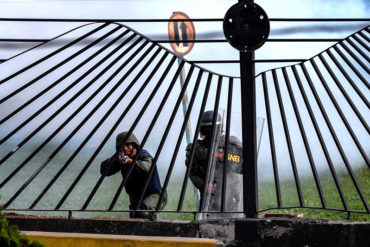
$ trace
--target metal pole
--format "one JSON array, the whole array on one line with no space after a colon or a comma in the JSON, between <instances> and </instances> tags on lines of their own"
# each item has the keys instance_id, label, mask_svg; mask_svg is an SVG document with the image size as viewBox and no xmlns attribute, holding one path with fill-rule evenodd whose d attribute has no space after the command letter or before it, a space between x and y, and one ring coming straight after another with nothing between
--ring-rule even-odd
<instances>
[{"instance_id":1,"label":"metal pole","mask_svg":"<svg viewBox=\"0 0 370 247\"><path fill-rule=\"evenodd\" d=\"M188 124L186 128L186 132L187 144L191 143L192 138L191 135L191 122L189 118ZM185 117L187 111L188 105L188 95L186 90L185 95L186 96L182 99L183 113ZM181 88L182 88L184 84L185 73L184 66L180 74L180 82ZM179 64L181 63L181 59L179 58L177 59Z\"/></svg>"},{"instance_id":2,"label":"metal pole","mask_svg":"<svg viewBox=\"0 0 370 247\"><path fill-rule=\"evenodd\" d=\"M186 127L186 136L187 144L189 144L192 142L191 127L191 121L189 117L188 123ZM188 106L188 95L186 90L185 93L183 100L182 98L182 104L184 117L185 117L187 112ZM193 187L194 194L196 206L199 210L200 198L199 200L200 196L198 189L194 186ZM184 66L182 69L179 77L181 89L183 87L185 79L185 71ZM179 66L182 60L179 58L178 57L178 60ZM201 214L198 214L198 220L202 219L201 218Z\"/></svg>"},{"instance_id":3,"label":"metal pole","mask_svg":"<svg viewBox=\"0 0 370 247\"><path fill-rule=\"evenodd\" d=\"M247 218L256 218L258 209L257 186L258 186L257 179L257 161L256 138L256 111L255 88L255 79L254 81L255 67L253 62L254 58L254 52L240 52L240 66L241 88L241 98L242 122L243 156L243 212Z\"/></svg>"}]
</instances>

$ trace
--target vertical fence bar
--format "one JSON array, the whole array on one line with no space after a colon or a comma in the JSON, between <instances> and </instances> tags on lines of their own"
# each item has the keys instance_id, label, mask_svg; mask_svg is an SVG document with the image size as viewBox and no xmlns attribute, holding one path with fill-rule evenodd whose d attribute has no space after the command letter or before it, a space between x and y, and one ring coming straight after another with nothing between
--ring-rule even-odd
<instances>
[{"instance_id":1,"label":"vertical fence bar","mask_svg":"<svg viewBox=\"0 0 370 247\"><path fill-rule=\"evenodd\" d=\"M281 200L281 194L279 178L278 171L276 155L274 136L271 113L269 96L269 92L267 84L266 76L266 72L262 74L262 78L264 95L266 112L268 128L269 132L270 147L272 159L272 163L274 176L275 189L276 193L277 203L278 208L281 208L282 205Z\"/></svg>"},{"instance_id":2,"label":"vertical fence bar","mask_svg":"<svg viewBox=\"0 0 370 247\"><path fill-rule=\"evenodd\" d=\"M344 49L358 64L369 74L370 74L370 70L369 67L364 64L358 56L356 56L356 54L350 50L350 48L343 42L340 43L340 44Z\"/></svg>"},{"instance_id":3,"label":"vertical fence bar","mask_svg":"<svg viewBox=\"0 0 370 247\"><path fill-rule=\"evenodd\" d=\"M310 165L313 175L314 179L319 195L321 203L323 208L326 208L326 204L322 188L318 174L316 168L311 149L309 145L307 136L302 121L295 98L291 85L290 80L285 67L282 68L282 69L285 80L292 104L295 114L295 115L299 128L304 144L309 161Z\"/></svg>"},{"instance_id":4,"label":"vertical fence bar","mask_svg":"<svg viewBox=\"0 0 370 247\"><path fill-rule=\"evenodd\" d=\"M287 143L292 169L296 187L300 205L300 207L304 207L304 202L301 187L299 178L293 149L290 135L289 128L287 123L285 111L284 106L282 100L279 83L277 78L276 69L272 70L274 85L275 83L275 91L277 98L280 111L280 113L283 125L285 137Z\"/></svg>"},{"instance_id":5,"label":"vertical fence bar","mask_svg":"<svg viewBox=\"0 0 370 247\"><path fill-rule=\"evenodd\" d=\"M226 203L225 196L226 198L227 180L227 168L228 170L227 164L229 147L230 131L231 124L232 104L233 84L233 78L229 77L228 92L228 97L227 112L226 127L225 144L225 148L223 156L224 160L223 165L222 187L221 202L221 212L225 212L226 207Z\"/></svg>"},{"instance_id":6,"label":"vertical fence bar","mask_svg":"<svg viewBox=\"0 0 370 247\"><path fill-rule=\"evenodd\" d=\"M368 167L370 168L370 163L368 158L364 150L358 140L357 137L353 131L353 130L347 120L342 110L330 89L321 73L313 59L312 61L315 70L319 77L326 91L334 105L343 122L356 145ZM339 84L339 80L331 69L326 61L320 53L319 57L321 61L330 75L337 85Z\"/></svg>"},{"instance_id":7,"label":"vertical fence bar","mask_svg":"<svg viewBox=\"0 0 370 247\"><path fill-rule=\"evenodd\" d=\"M319 127L312 109L305 91L302 85L302 82L299 76L295 66L293 66L293 73L294 73L297 84L298 85L306 106L318 137L323 151L326 159L328 163L329 168L331 172L336 186L342 202L345 211L349 211L349 208L342 189L337 175L332 161L325 143ZM307 72L303 66L303 64L300 64L300 66L303 70L305 76L308 81L309 77Z\"/></svg>"},{"instance_id":8,"label":"vertical fence bar","mask_svg":"<svg viewBox=\"0 0 370 247\"><path fill-rule=\"evenodd\" d=\"M358 42L363 48L367 50L367 52L370 52L370 50L369 46L364 43L360 38L355 35L353 35L352 38ZM362 34L360 33L359 33L360 35Z\"/></svg>"},{"instance_id":9,"label":"vertical fence bar","mask_svg":"<svg viewBox=\"0 0 370 247\"><path fill-rule=\"evenodd\" d=\"M335 46L333 47L335 50L345 62L351 69L356 75L356 77L357 75L366 87L370 90L370 86L368 80L364 78L364 77L353 64L353 63L349 61L349 60L344 54L338 47L339 46ZM367 101L366 99L365 103Z\"/></svg>"},{"instance_id":10,"label":"vertical fence bar","mask_svg":"<svg viewBox=\"0 0 370 247\"><path fill-rule=\"evenodd\" d=\"M354 83L350 76L348 75L344 69L333 55L329 49L328 54L329 56L342 73L343 75L351 85L367 107L370 108L370 104L362 93ZM340 90L347 100L347 101L350 105L353 111L354 111L364 127L370 135L370 129L366 121L365 121L348 94L339 81L335 81Z\"/></svg>"},{"instance_id":11,"label":"vertical fence bar","mask_svg":"<svg viewBox=\"0 0 370 247\"><path fill-rule=\"evenodd\" d=\"M243 160L243 210L246 217L254 218L257 217L258 211L258 192L257 169L256 128L256 106L255 83L255 66L253 62L254 58L254 52L240 52L240 64L241 96L242 126Z\"/></svg>"},{"instance_id":12,"label":"vertical fence bar","mask_svg":"<svg viewBox=\"0 0 370 247\"><path fill-rule=\"evenodd\" d=\"M220 134L216 132L217 130L216 125L218 113L222 83L222 78L223 77L219 76L215 100L213 113L212 128L211 141L206 160L207 160L207 167L203 186L202 191L202 195L203 195L201 199L199 209L200 207L201 212L205 212L209 211L209 206L210 198L211 194L209 190L209 184L213 184L215 166L216 150L219 146L216 146L216 141Z\"/></svg>"},{"instance_id":13,"label":"vertical fence bar","mask_svg":"<svg viewBox=\"0 0 370 247\"><path fill-rule=\"evenodd\" d=\"M331 134L343 161L351 178L360 197L367 212L370 212L370 210L366 200L360 188L347 157L340 143L333 127L328 117L317 92L310 77L304 64L303 65L303 69L308 80L307 80L313 94L322 114ZM314 68L320 79L320 80L324 80L323 79L320 72L317 67L316 64L312 58L310 61Z\"/></svg>"},{"instance_id":14,"label":"vertical fence bar","mask_svg":"<svg viewBox=\"0 0 370 247\"><path fill-rule=\"evenodd\" d=\"M370 63L370 59L369 56L364 53L351 39L352 35L350 38L349 36L346 40L356 51L358 53L369 63ZM354 35L353 37L355 37Z\"/></svg>"},{"instance_id":15,"label":"vertical fence bar","mask_svg":"<svg viewBox=\"0 0 370 247\"><path fill-rule=\"evenodd\" d=\"M190 156L188 157L190 161L187 167L186 172L184 178L182 189L180 195L179 203L178 206L177 211L180 211L182 207L185 194L188 181L195 153L195 149L197 145L198 138L202 116L204 112L208 97L210 87L212 79L213 74L209 73L208 75L207 82L205 90L203 97L201 106L198 118L198 120L197 124L193 138L192 146L190 152ZM200 205L199 203L199 207L198 211L200 211ZM169 181L169 177L165 179Z\"/></svg>"}]
</instances>

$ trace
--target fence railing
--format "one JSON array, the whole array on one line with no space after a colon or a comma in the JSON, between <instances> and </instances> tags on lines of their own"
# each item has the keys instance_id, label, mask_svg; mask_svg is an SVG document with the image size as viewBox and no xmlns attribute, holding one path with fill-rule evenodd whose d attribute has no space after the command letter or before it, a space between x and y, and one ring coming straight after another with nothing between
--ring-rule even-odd
<instances>
[{"instance_id":1,"label":"fence railing","mask_svg":"<svg viewBox=\"0 0 370 247\"><path fill-rule=\"evenodd\" d=\"M240 78L221 74L201 67L201 63L239 63L239 60L181 60L177 63L178 57L159 44L175 41L151 40L119 22L167 22L172 20L98 20L74 29L52 39L0 39L0 42L41 42L34 47L10 59L3 58L0 68L1 139L0 184L1 203L6 210L13 211L130 213L128 198L123 191L133 167L123 179L117 175L109 178L99 173L100 163L114 152L115 136L124 130L135 134L141 142L138 150L145 149L154 157L149 175L158 167L163 187L156 210L163 213L218 214L226 213L243 214L241 198L251 196L244 189L237 197L239 210L228 210L230 186L234 186L226 168L230 163L223 157L220 205L219 210L208 210L204 196L196 206L196 192L189 181L191 166L185 166L186 132L190 122L196 127L191 132L194 146L198 139L202 114L208 109L223 115L223 134L227 155L231 137L242 139L241 117L243 97ZM291 62L299 64L276 68L255 75L256 115L262 120L257 169L259 185L256 201L259 213L271 209L296 208L326 209L347 212L370 213L366 196L369 186L360 174L369 174L370 129L369 125L369 26L343 39L270 39L266 42L339 42L310 59L251 59L252 63ZM0 21L44 22L91 22L84 19L0 19ZM368 22L369 19L271 19L271 21L351 21ZM164 190L169 194L166 208L161 211L159 206L164 197ZM242 174L231 177L237 180L236 190L241 187ZM190 98L183 115L180 106L186 97ZM194 42L227 42L223 40L194 40ZM192 19L193 21L223 21L220 19ZM182 72L184 76L184 85L177 82ZM208 166L206 175L210 183L211 166ZM207 194L206 182L201 194ZM194 157L194 147L189 154ZM144 194L142 190L140 202Z\"/></svg>"}]
</instances>

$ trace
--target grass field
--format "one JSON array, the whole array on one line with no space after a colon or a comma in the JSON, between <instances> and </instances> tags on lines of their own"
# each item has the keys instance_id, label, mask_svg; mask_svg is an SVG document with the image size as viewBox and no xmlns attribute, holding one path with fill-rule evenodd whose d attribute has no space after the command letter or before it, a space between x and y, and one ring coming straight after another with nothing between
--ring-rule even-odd
<instances>
[{"instance_id":1,"label":"grass field","mask_svg":"<svg viewBox=\"0 0 370 247\"><path fill-rule=\"evenodd\" d=\"M303 213L305 217L318 218L333 220L346 220L348 216L346 212L301 208L272 210L265 210L271 208L278 208L274 182L260 181L259 186L259 208L261 213ZM60 199L75 179L87 157L82 156L76 158L74 162L50 189L34 209L41 209L53 210ZM26 188L10 206L10 208L28 208L37 196L59 169L61 165L57 157L56 161L51 162ZM80 181L64 203L61 209L66 210L79 210L100 177L99 170L99 164L93 164L86 172ZM168 202L165 210L175 211L172 213L158 213L158 219L181 220L194 220L194 213L176 213L177 209L184 175L174 174L170 181L168 188ZM122 180L121 174L117 174L104 180L87 209L92 210L107 210ZM21 172L0 189L0 204L4 204L39 166L47 155L33 160L24 167ZM327 208L344 209L334 182L330 173L327 172L319 175L325 201ZM350 210L365 210L363 204L349 175L343 172L337 175ZM307 178L301 178L301 184L304 206L309 207L322 207L314 180ZM281 195L281 207L295 207L300 206L294 181L280 181ZM364 196L369 204L370 194L370 169L364 166L363 168L355 171L355 176ZM128 213L118 212L73 212L73 216L80 217L128 217ZM196 211L193 186L189 180L182 211ZM129 202L127 195L123 190L113 210L127 210ZM3 181L14 168L8 164L0 166L0 180ZM370 221L370 214L350 213L350 220L365 221ZM67 212L31 212L42 215L67 215ZM19 163L21 155L11 162ZM60 160L66 160L64 156L59 156ZM166 172L161 171L162 175Z\"/></svg>"},{"instance_id":2,"label":"grass field","mask_svg":"<svg viewBox=\"0 0 370 247\"><path fill-rule=\"evenodd\" d=\"M303 213L305 217L326 219L331 220L347 220L348 214L345 212L326 210L299 208L289 209L269 210L262 213ZM345 197L351 210L359 210L364 211L365 209L362 202L350 177L348 174L339 174L339 180ZM328 173L320 176L325 200L328 208L334 208L343 209L343 206L340 197L330 174ZM260 209L273 208L277 206L274 185L273 183L264 183L259 185L259 201ZM311 207L321 207L321 203L314 181L306 179L308 180L301 180L301 185L303 193L305 205ZM281 182L282 200L282 206L291 207L299 205L295 184L291 182ZM356 171L355 173L357 181L360 186L364 196L369 204L370 192L370 169L364 166L364 168ZM363 221L370 221L370 214L351 213L350 220Z\"/></svg>"}]
</instances>

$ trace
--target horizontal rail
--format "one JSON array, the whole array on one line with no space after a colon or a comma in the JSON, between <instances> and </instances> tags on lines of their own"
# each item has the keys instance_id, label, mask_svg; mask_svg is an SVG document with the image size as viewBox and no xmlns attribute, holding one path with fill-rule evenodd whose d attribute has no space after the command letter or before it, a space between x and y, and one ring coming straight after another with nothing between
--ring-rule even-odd
<instances>
[{"instance_id":1,"label":"horizontal rail","mask_svg":"<svg viewBox=\"0 0 370 247\"><path fill-rule=\"evenodd\" d=\"M304 39L300 38L302 39L267 39L266 42L338 42L342 40L343 39ZM197 40L181 40L182 44L183 42L194 43L220 43L227 42L227 40L225 39L199 39ZM47 42L51 40L45 39L0 39L0 42ZM155 43L175 43L180 41L174 40L151 40Z\"/></svg>"},{"instance_id":2,"label":"horizontal rail","mask_svg":"<svg viewBox=\"0 0 370 247\"><path fill-rule=\"evenodd\" d=\"M17 212L15 211L34 212L65 212L67 213L72 212L95 213L102 213L106 212L113 213L125 213L134 212L135 210L111 210L111 211L95 209L87 209L83 210L77 209L60 209L56 210L52 209L26 209L10 208L6 208L1 211ZM272 210L276 210L297 209L303 209L324 210L328 210L342 212L359 213L363 213L363 211L355 210L348 210L336 208L328 208L322 209L324 208L310 206L300 207L291 206L291 207L272 208L264 209L259 210L258 213L261 213ZM199 211L183 210L185 211L169 210L158 210L157 213L177 213L194 214L199 213ZM203 211L209 213L224 213L221 211ZM224 211L230 213L242 213L242 211ZM136 210L141 212L151 212L151 210Z\"/></svg>"},{"instance_id":3,"label":"horizontal rail","mask_svg":"<svg viewBox=\"0 0 370 247\"><path fill-rule=\"evenodd\" d=\"M225 20L222 18L202 18L180 19L168 19L164 18L160 19L78 19L60 18L62 19L56 18L0 18L0 21L14 21L37 22L167 22L182 21L205 22L219 22ZM284 22L366 22L370 21L370 18L270 18L269 21Z\"/></svg>"},{"instance_id":4,"label":"horizontal rail","mask_svg":"<svg viewBox=\"0 0 370 247\"><path fill-rule=\"evenodd\" d=\"M307 60L308 59L256 59L251 62L258 63L266 63L273 62L271 63L288 62L303 62ZM238 63L241 61L237 60L189 60L189 62L194 63Z\"/></svg>"}]
</instances>

